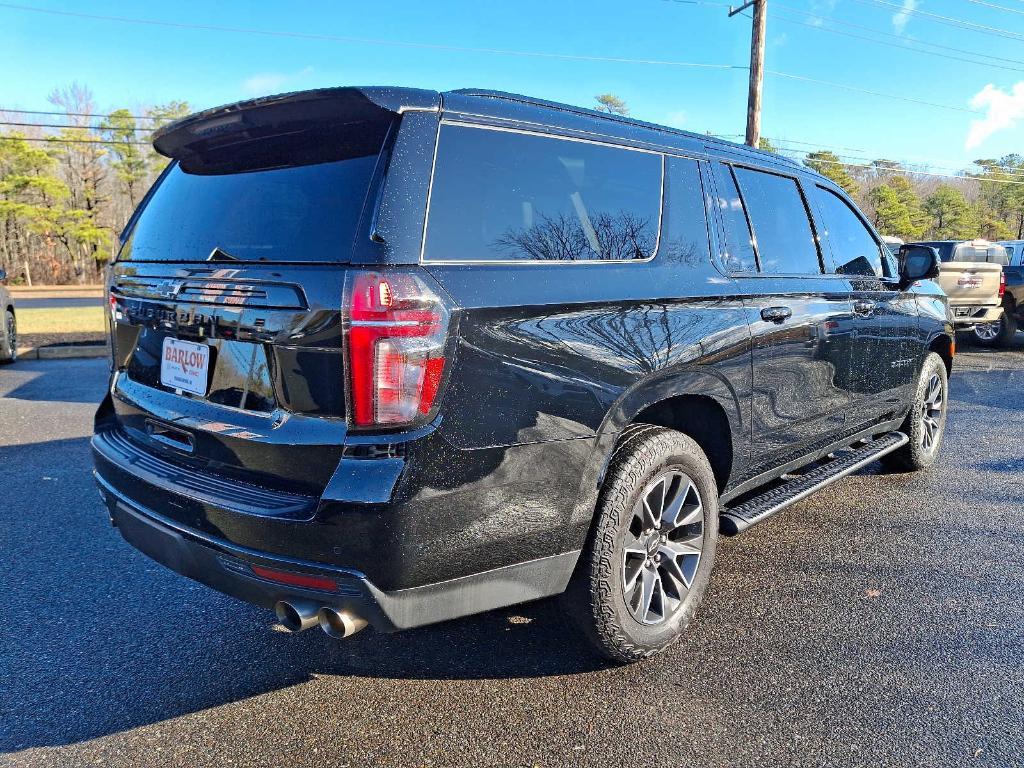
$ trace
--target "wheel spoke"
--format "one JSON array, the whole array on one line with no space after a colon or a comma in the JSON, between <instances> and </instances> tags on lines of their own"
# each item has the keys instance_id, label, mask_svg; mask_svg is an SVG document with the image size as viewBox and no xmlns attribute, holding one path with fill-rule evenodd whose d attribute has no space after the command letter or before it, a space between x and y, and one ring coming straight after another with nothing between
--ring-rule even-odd
<instances>
[{"instance_id":1,"label":"wheel spoke","mask_svg":"<svg viewBox=\"0 0 1024 768\"><path fill-rule=\"evenodd\" d=\"M692 483L686 478L680 477L679 487L676 489L676 493L669 499L662 517L662 525L666 527L670 530L680 524L678 519L692 487Z\"/></svg>"},{"instance_id":2,"label":"wheel spoke","mask_svg":"<svg viewBox=\"0 0 1024 768\"><path fill-rule=\"evenodd\" d=\"M648 527L658 528L661 524L665 504L666 486L666 478L663 478L654 485L647 494L644 500L645 510L648 514L651 525Z\"/></svg>"},{"instance_id":3,"label":"wheel spoke","mask_svg":"<svg viewBox=\"0 0 1024 768\"><path fill-rule=\"evenodd\" d=\"M676 557L670 555L666 557L664 548L662 551L662 568L672 580L678 583L679 587L681 587L680 594L690 586L690 581L682 569L679 562Z\"/></svg>"},{"instance_id":4,"label":"wheel spoke","mask_svg":"<svg viewBox=\"0 0 1024 768\"><path fill-rule=\"evenodd\" d=\"M659 552L663 558L675 558L683 556L687 556L700 555L701 549L694 545L672 540L668 540L661 543L659 547Z\"/></svg>"},{"instance_id":5,"label":"wheel spoke","mask_svg":"<svg viewBox=\"0 0 1024 768\"><path fill-rule=\"evenodd\" d=\"M683 514L677 523L676 527L682 527L694 524L702 520L703 516L703 505L697 496L696 502L683 506Z\"/></svg>"},{"instance_id":6,"label":"wheel spoke","mask_svg":"<svg viewBox=\"0 0 1024 768\"><path fill-rule=\"evenodd\" d=\"M658 578L653 570L645 567L642 571L641 585L642 589L640 604L640 614L641 620L646 621L650 612L656 589Z\"/></svg>"},{"instance_id":7,"label":"wheel spoke","mask_svg":"<svg viewBox=\"0 0 1024 768\"><path fill-rule=\"evenodd\" d=\"M624 593L628 595L633 593L636 587L638 578L644 569L644 564L643 559L632 563L627 562L624 568Z\"/></svg>"}]
</instances>

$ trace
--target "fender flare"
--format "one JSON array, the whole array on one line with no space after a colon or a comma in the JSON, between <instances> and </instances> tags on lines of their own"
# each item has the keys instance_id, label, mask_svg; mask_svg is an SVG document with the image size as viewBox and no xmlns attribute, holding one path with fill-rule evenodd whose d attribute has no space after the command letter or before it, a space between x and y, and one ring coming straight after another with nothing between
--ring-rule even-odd
<instances>
[{"instance_id":1,"label":"fender flare","mask_svg":"<svg viewBox=\"0 0 1024 768\"><path fill-rule=\"evenodd\" d=\"M710 398L721 406L730 425L730 440L745 428L749 420L744 413L741 398L729 381L719 372L702 366L682 365L659 371L640 379L624 390L609 409L595 436L589 459L583 471L576 504L565 527L567 538L563 548L581 549L592 522L600 488L603 482L615 445L622 430L632 422L636 416L651 405L679 396L698 396ZM745 445L739 452L734 442L734 454L745 456Z\"/></svg>"}]
</instances>

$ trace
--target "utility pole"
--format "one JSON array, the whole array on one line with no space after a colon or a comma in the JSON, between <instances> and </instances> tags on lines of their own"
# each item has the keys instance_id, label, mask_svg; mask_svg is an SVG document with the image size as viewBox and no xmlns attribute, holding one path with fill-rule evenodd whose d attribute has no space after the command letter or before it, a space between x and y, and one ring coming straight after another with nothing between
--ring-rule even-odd
<instances>
[{"instance_id":1,"label":"utility pole","mask_svg":"<svg viewBox=\"0 0 1024 768\"><path fill-rule=\"evenodd\" d=\"M734 10L730 5L729 14L730 18L753 5L753 19L752 24L746 132L746 144L755 148L759 146L766 29L767 0L750 0Z\"/></svg>"}]
</instances>

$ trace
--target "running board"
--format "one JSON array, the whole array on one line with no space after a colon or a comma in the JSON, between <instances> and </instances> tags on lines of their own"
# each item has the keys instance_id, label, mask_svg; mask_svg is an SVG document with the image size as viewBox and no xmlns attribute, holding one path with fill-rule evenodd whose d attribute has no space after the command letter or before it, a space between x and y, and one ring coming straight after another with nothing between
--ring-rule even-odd
<instances>
[{"instance_id":1,"label":"running board","mask_svg":"<svg viewBox=\"0 0 1024 768\"><path fill-rule=\"evenodd\" d=\"M720 533L727 536L736 536L761 521L885 455L894 451L905 445L909 439L903 432L893 431L868 442L834 452L802 474L788 474L783 476L786 482L733 507L725 508L720 516L719 525Z\"/></svg>"}]
</instances>

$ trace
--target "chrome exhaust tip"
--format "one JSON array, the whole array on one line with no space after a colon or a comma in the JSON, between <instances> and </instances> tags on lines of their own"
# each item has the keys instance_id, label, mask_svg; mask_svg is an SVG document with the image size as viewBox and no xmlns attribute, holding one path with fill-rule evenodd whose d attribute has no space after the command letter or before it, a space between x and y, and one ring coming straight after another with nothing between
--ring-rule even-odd
<instances>
[{"instance_id":1,"label":"chrome exhaust tip","mask_svg":"<svg viewBox=\"0 0 1024 768\"><path fill-rule=\"evenodd\" d=\"M318 604L306 601L278 601L274 608L278 620L289 632L299 632L315 626L318 622Z\"/></svg>"},{"instance_id":2,"label":"chrome exhaust tip","mask_svg":"<svg viewBox=\"0 0 1024 768\"><path fill-rule=\"evenodd\" d=\"M367 620L342 610L325 606L320 609L317 615L320 627L328 635L336 639L349 637L359 632L367 626Z\"/></svg>"}]
</instances>

